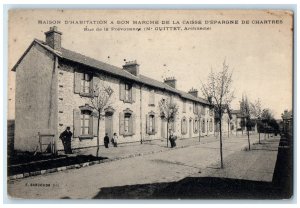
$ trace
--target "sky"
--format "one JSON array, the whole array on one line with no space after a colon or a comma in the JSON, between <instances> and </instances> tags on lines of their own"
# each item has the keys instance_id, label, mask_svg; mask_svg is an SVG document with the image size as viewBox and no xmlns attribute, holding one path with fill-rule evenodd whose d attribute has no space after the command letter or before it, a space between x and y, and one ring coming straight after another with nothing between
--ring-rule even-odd
<instances>
[{"instance_id":1,"label":"sky","mask_svg":"<svg viewBox=\"0 0 300 208\"><path fill-rule=\"evenodd\" d=\"M56 11L50 10L24 10L22 11L10 11L9 18L9 69L8 85L9 100L8 119L14 118L14 104L15 72L11 72L11 69L21 56L34 38L45 40L44 32L48 31L50 26L56 25L62 33L62 47L69 49L110 64L121 67L124 63L124 58L128 61L135 60L140 64L140 73L155 79L163 81L164 78L171 76L177 78L177 88L184 91L194 88L198 89L201 97L201 81L205 82L210 70L219 71L224 60L233 71L233 86L235 93L235 98L230 106L237 110L243 94L247 95L249 100L253 102L259 98L262 103L262 107L271 109L276 118L280 118L281 113L286 109L292 110L292 66L293 60L292 49L292 34L293 27L291 14L287 11L254 11L248 10L233 11L227 10L213 11L181 10L165 11L133 11L65 10ZM141 31L84 31L85 25L89 28L133 28L140 27ZM188 27L209 27L209 30L191 30L167 31L165 27ZM96 20L107 24L90 25L84 24L73 24L69 22L77 20ZM133 20L142 21L158 21L160 25L146 24L132 24ZM261 20L268 20L281 21L281 24L256 24ZM218 24L221 20L233 21L238 20L240 24ZM193 20L199 21L203 24L185 24ZM241 20L249 20L249 24L241 24ZM39 20L50 24L38 24ZM122 22L129 21L129 24L116 24ZM162 21L169 21L169 24L162 24ZM204 24L206 20L214 24ZM152 30L143 30L150 27ZM115 24L110 24L111 20Z\"/></svg>"}]
</instances>

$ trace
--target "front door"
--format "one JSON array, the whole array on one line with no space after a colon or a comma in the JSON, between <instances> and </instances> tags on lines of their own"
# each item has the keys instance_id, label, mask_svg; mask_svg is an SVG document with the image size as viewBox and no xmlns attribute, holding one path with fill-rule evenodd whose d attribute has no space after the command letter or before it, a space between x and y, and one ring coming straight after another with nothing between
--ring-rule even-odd
<instances>
[{"instance_id":1,"label":"front door","mask_svg":"<svg viewBox=\"0 0 300 208\"><path fill-rule=\"evenodd\" d=\"M113 135L113 113L109 112L106 112L105 115L105 133L107 133L109 138L111 139Z\"/></svg>"}]
</instances>

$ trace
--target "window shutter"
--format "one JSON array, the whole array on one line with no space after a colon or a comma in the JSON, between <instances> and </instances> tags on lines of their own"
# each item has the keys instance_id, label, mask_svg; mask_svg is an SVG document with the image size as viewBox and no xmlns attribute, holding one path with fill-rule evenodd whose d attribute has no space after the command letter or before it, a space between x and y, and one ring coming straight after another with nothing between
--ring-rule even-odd
<instances>
[{"instance_id":1,"label":"window shutter","mask_svg":"<svg viewBox=\"0 0 300 208\"><path fill-rule=\"evenodd\" d=\"M121 112L119 114L119 134L122 135L124 134L124 114L125 113Z\"/></svg>"},{"instance_id":2,"label":"window shutter","mask_svg":"<svg viewBox=\"0 0 300 208\"><path fill-rule=\"evenodd\" d=\"M149 132L148 127L149 129L148 125L149 127L149 120L148 115L147 113L145 117L146 123L146 131L147 135Z\"/></svg>"},{"instance_id":3,"label":"window shutter","mask_svg":"<svg viewBox=\"0 0 300 208\"><path fill-rule=\"evenodd\" d=\"M74 137L79 137L80 135L81 126L81 122L80 118L81 112L79 109L74 109L73 112L73 133Z\"/></svg>"},{"instance_id":4,"label":"window shutter","mask_svg":"<svg viewBox=\"0 0 300 208\"><path fill-rule=\"evenodd\" d=\"M150 94L149 99L149 104L151 105L155 105L155 95L154 90L150 90L150 92L149 96Z\"/></svg>"},{"instance_id":5,"label":"window shutter","mask_svg":"<svg viewBox=\"0 0 300 208\"><path fill-rule=\"evenodd\" d=\"M89 133L87 134L92 135L93 135L93 118L92 114L90 114L89 121Z\"/></svg>"},{"instance_id":6,"label":"window shutter","mask_svg":"<svg viewBox=\"0 0 300 208\"><path fill-rule=\"evenodd\" d=\"M124 101L125 99L125 84L122 82L121 81L119 86L120 86L119 92L120 94L120 100Z\"/></svg>"},{"instance_id":7,"label":"window shutter","mask_svg":"<svg viewBox=\"0 0 300 208\"><path fill-rule=\"evenodd\" d=\"M81 85L81 79L83 75L83 74L76 71L74 71L74 93L80 93Z\"/></svg>"},{"instance_id":8,"label":"window shutter","mask_svg":"<svg viewBox=\"0 0 300 208\"><path fill-rule=\"evenodd\" d=\"M181 123L181 133L184 134L184 120L182 118Z\"/></svg>"},{"instance_id":9,"label":"window shutter","mask_svg":"<svg viewBox=\"0 0 300 208\"><path fill-rule=\"evenodd\" d=\"M132 85L131 91L132 95L132 102L135 102L136 100L136 90L135 85Z\"/></svg>"},{"instance_id":10,"label":"window shutter","mask_svg":"<svg viewBox=\"0 0 300 208\"><path fill-rule=\"evenodd\" d=\"M95 93L95 96L98 96L99 92L97 89L98 87L99 89L99 81L100 81L98 77L97 76L93 76L91 86L92 86L92 90L94 91L91 91Z\"/></svg>"},{"instance_id":11,"label":"window shutter","mask_svg":"<svg viewBox=\"0 0 300 208\"><path fill-rule=\"evenodd\" d=\"M185 128L185 134L187 134L188 128L188 124L186 119L184 126Z\"/></svg>"},{"instance_id":12,"label":"window shutter","mask_svg":"<svg viewBox=\"0 0 300 208\"><path fill-rule=\"evenodd\" d=\"M92 117L93 119L93 135L96 136L97 136L97 132L98 122L98 117L97 113L94 113Z\"/></svg>"},{"instance_id":13,"label":"window shutter","mask_svg":"<svg viewBox=\"0 0 300 208\"><path fill-rule=\"evenodd\" d=\"M136 117L134 113L131 115L131 133L134 134L135 134L136 130Z\"/></svg>"},{"instance_id":14,"label":"window shutter","mask_svg":"<svg viewBox=\"0 0 300 208\"><path fill-rule=\"evenodd\" d=\"M159 116L155 115L155 122L154 120L155 124L154 123L155 126L155 135L158 131L158 117Z\"/></svg>"},{"instance_id":15,"label":"window shutter","mask_svg":"<svg viewBox=\"0 0 300 208\"><path fill-rule=\"evenodd\" d=\"M149 93L149 105L152 105L152 90L150 90Z\"/></svg>"}]
</instances>

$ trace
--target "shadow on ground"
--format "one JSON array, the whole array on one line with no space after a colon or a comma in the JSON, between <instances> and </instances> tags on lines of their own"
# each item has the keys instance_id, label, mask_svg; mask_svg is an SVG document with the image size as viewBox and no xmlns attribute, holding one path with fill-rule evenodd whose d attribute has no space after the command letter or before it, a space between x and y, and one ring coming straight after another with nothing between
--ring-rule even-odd
<instances>
[{"instance_id":1,"label":"shadow on ground","mask_svg":"<svg viewBox=\"0 0 300 208\"><path fill-rule=\"evenodd\" d=\"M37 171L50 169L55 168L68 166L87 162L96 161L107 159L107 157L96 157L92 155L76 155L72 156L60 155L56 156L50 155L45 156L41 154L33 155L33 153L25 152L21 154L15 154L13 158L8 159L8 176L12 175L25 173Z\"/></svg>"},{"instance_id":2,"label":"shadow on ground","mask_svg":"<svg viewBox=\"0 0 300 208\"><path fill-rule=\"evenodd\" d=\"M287 140L282 136L279 148L272 182L262 182L236 179L207 177L188 177L176 182L129 185L125 186L101 188L96 196L93 197L96 199L286 199L291 198L293 192L292 157L292 148L282 148L282 141Z\"/></svg>"}]
</instances>

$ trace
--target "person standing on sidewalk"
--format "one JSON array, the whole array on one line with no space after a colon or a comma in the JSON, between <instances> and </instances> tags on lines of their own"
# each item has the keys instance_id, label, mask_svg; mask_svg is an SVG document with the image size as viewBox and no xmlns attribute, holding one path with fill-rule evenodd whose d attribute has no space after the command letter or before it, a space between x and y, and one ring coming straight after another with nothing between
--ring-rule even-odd
<instances>
[{"instance_id":1,"label":"person standing on sidewalk","mask_svg":"<svg viewBox=\"0 0 300 208\"><path fill-rule=\"evenodd\" d=\"M118 141L118 137L116 133L115 132L112 138L112 144L115 146L113 147L117 147Z\"/></svg>"},{"instance_id":2,"label":"person standing on sidewalk","mask_svg":"<svg viewBox=\"0 0 300 208\"><path fill-rule=\"evenodd\" d=\"M71 141L72 135L72 131L71 133L70 128L69 126L65 128L67 129L61 133L59 138L61 139L64 147L64 150L65 154L72 154Z\"/></svg>"},{"instance_id":3,"label":"person standing on sidewalk","mask_svg":"<svg viewBox=\"0 0 300 208\"><path fill-rule=\"evenodd\" d=\"M169 140L171 145L171 149L172 148L176 147L176 142L174 141L178 138L173 134L172 130L170 133Z\"/></svg>"},{"instance_id":4,"label":"person standing on sidewalk","mask_svg":"<svg viewBox=\"0 0 300 208\"><path fill-rule=\"evenodd\" d=\"M104 142L105 148L109 148L108 143L109 145L109 140L108 133L106 133L104 138Z\"/></svg>"}]
</instances>

